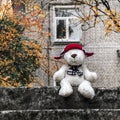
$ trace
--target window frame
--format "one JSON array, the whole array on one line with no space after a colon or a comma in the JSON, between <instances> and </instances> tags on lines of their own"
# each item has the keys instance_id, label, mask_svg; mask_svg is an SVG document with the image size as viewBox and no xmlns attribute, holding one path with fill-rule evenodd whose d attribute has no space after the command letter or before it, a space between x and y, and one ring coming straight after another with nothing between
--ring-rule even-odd
<instances>
[{"instance_id":1,"label":"window frame","mask_svg":"<svg viewBox=\"0 0 120 120\"><path fill-rule=\"evenodd\" d=\"M78 8L81 6L79 5L52 5L52 23L51 21L52 27L52 39L53 43L68 43L75 42L79 43L81 38L82 38L82 29L80 29L81 35L80 39L76 40L70 39L69 36L69 31L68 33L69 29L69 20L72 19L79 19L75 16L74 16L70 17L72 16L66 17L56 17L55 12L56 12L55 9L57 8L61 8L59 9L64 8L66 8L71 9L69 8L73 9ZM65 20L66 22L66 36L65 40L64 38L60 39L57 39L57 22L56 21L58 20Z\"/></svg>"}]
</instances>

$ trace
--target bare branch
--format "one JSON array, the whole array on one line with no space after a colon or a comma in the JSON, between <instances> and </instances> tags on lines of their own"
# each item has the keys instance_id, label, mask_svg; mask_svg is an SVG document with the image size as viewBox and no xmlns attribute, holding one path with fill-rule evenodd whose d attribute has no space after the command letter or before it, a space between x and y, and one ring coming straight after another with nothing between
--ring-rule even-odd
<instances>
[{"instance_id":1,"label":"bare branch","mask_svg":"<svg viewBox=\"0 0 120 120\"><path fill-rule=\"evenodd\" d=\"M108 1L106 0L101 0L104 6L109 10L110 10L110 6Z\"/></svg>"},{"instance_id":2,"label":"bare branch","mask_svg":"<svg viewBox=\"0 0 120 120\"><path fill-rule=\"evenodd\" d=\"M112 31L120 32L120 23L119 18L120 20L119 14L119 10L118 12L116 7L115 5L113 9L113 6L111 7L110 1L106 0L88 0L90 1L86 0L75 0L77 4L83 5L86 6L89 11L89 13L88 16L93 15L93 19L88 19L86 20L85 18L87 13L84 13L82 17L83 23L84 21L84 26L82 26L83 31L84 30L87 30L95 26L99 21L96 21L99 19L101 23L102 21L103 25L104 23L105 29L109 31L109 30ZM120 4L120 0L116 0L118 1L118 4ZM108 20L107 22L105 20L107 19ZM107 23L107 24L108 26L106 26L106 22ZM91 11L93 12L90 13L90 11ZM109 28L107 27L109 26Z\"/></svg>"}]
</instances>

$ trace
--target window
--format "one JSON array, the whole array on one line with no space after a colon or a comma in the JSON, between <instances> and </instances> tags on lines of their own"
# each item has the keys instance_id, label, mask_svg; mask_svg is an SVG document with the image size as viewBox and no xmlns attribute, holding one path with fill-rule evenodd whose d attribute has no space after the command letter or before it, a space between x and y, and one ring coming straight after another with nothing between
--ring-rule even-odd
<instances>
[{"instance_id":1,"label":"window","mask_svg":"<svg viewBox=\"0 0 120 120\"><path fill-rule=\"evenodd\" d=\"M25 12L25 4L22 3L22 1L16 0L12 0L13 2L13 9L17 11L20 11Z\"/></svg>"},{"instance_id":2,"label":"window","mask_svg":"<svg viewBox=\"0 0 120 120\"><path fill-rule=\"evenodd\" d=\"M74 6L70 5L55 5L57 6L53 6L53 24L52 22L53 26L53 36L54 42L79 42L82 36L81 26L80 19L78 17L78 12L80 8L73 5Z\"/></svg>"}]
</instances>

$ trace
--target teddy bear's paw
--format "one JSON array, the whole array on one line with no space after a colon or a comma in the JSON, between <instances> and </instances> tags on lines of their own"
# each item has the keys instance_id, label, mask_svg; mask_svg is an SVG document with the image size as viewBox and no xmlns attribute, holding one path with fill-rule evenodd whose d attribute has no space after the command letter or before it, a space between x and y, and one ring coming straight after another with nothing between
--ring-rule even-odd
<instances>
[{"instance_id":1,"label":"teddy bear's paw","mask_svg":"<svg viewBox=\"0 0 120 120\"><path fill-rule=\"evenodd\" d=\"M59 95L60 95L64 97L66 97L70 96L73 92L73 90L71 89L67 90L63 88L61 90L60 88Z\"/></svg>"},{"instance_id":2,"label":"teddy bear's paw","mask_svg":"<svg viewBox=\"0 0 120 120\"><path fill-rule=\"evenodd\" d=\"M60 74L60 72L56 72L53 76L53 80L55 81L59 81L58 82L62 80L64 78L64 74Z\"/></svg>"},{"instance_id":3,"label":"teddy bear's paw","mask_svg":"<svg viewBox=\"0 0 120 120\"><path fill-rule=\"evenodd\" d=\"M98 78L96 73L94 72L92 72L92 79L95 80Z\"/></svg>"},{"instance_id":4,"label":"teddy bear's paw","mask_svg":"<svg viewBox=\"0 0 120 120\"><path fill-rule=\"evenodd\" d=\"M91 72L85 76L86 79L91 82L95 82L97 78L98 78L96 73L95 72Z\"/></svg>"},{"instance_id":5,"label":"teddy bear's paw","mask_svg":"<svg viewBox=\"0 0 120 120\"><path fill-rule=\"evenodd\" d=\"M61 78L57 72L53 75L53 80L56 81L60 81L61 79Z\"/></svg>"},{"instance_id":6,"label":"teddy bear's paw","mask_svg":"<svg viewBox=\"0 0 120 120\"><path fill-rule=\"evenodd\" d=\"M95 95L94 89L90 86L80 86L78 89L79 92L85 97L90 99L94 99L93 98Z\"/></svg>"}]
</instances>

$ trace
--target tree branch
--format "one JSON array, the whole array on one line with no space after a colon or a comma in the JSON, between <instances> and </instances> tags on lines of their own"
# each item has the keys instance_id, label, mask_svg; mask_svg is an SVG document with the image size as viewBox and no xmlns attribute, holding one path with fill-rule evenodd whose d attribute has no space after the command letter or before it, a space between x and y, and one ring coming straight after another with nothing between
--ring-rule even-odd
<instances>
[{"instance_id":1,"label":"tree branch","mask_svg":"<svg viewBox=\"0 0 120 120\"><path fill-rule=\"evenodd\" d=\"M107 0L101 0L104 6L109 10L110 10L110 6Z\"/></svg>"}]
</instances>

